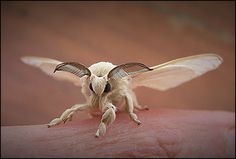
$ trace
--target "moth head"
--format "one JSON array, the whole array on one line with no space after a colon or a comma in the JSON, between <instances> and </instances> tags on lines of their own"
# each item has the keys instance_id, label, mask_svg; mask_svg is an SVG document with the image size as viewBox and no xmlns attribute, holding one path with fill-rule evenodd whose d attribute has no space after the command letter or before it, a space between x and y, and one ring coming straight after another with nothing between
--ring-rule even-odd
<instances>
[{"instance_id":1,"label":"moth head","mask_svg":"<svg viewBox=\"0 0 236 159\"><path fill-rule=\"evenodd\" d=\"M72 73L80 77L80 78L84 76L89 76L85 79L89 80L88 88L89 88L91 92L95 93L96 95L100 96L104 93L109 93L112 89L111 80L118 80L124 77L138 73L144 72L153 70L141 63L128 63L117 66L111 69L106 75L102 76L98 76L94 74L92 74L90 70L88 68L81 64L74 62L65 62L56 66L54 72L59 71L64 71Z\"/></svg>"},{"instance_id":2,"label":"moth head","mask_svg":"<svg viewBox=\"0 0 236 159\"><path fill-rule=\"evenodd\" d=\"M89 87L91 91L100 96L104 93L108 93L113 89L111 83L115 84L113 83L117 80L123 79L121 78L138 73L144 72L152 70L153 69L151 69L145 65L140 63L127 63L125 64L119 65L113 68L105 75L100 77L92 74L90 78L90 82Z\"/></svg>"},{"instance_id":3,"label":"moth head","mask_svg":"<svg viewBox=\"0 0 236 159\"><path fill-rule=\"evenodd\" d=\"M88 87L91 91L92 92L99 96L100 96L104 93L107 93L111 91L111 86L107 79L107 76L104 76L100 77L93 74L91 72L88 68L81 64L74 62L65 62L56 66L54 72L59 71L64 71L69 72L78 76L81 78L85 76L89 76L85 79L87 79L89 83Z\"/></svg>"},{"instance_id":4,"label":"moth head","mask_svg":"<svg viewBox=\"0 0 236 159\"><path fill-rule=\"evenodd\" d=\"M111 90L111 85L108 81L106 76L99 77L95 75L92 74L90 78L90 80L89 89L94 93L99 96L100 96L104 93L109 93Z\"/></svg>"}]
</instances>

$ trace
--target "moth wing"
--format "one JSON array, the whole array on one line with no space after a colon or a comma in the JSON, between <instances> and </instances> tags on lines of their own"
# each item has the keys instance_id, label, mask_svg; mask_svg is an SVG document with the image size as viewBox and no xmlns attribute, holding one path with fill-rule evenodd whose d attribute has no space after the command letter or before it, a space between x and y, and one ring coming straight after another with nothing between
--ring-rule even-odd
<instances>
[{"instance_id":1,"label":"moth wing","mask_svg":"<svg viewBox=\"0 0 236 159\"><path fill-rule=\"evenodd\" d=\"M58 71L54 73L54 71L57 65L62 63L63 62L53 59L40 57L26 56L25 57L21 57L21 60L25 63L32 66L36 67L40 69L45 73L50 76L58 80L63 80L68 81L73 83L77 86L80 86L80 78L77 76L68 72Z\"/></svg>"},{"instance_id":2,"label":"moth wing","mask_svg":"<svg viewBox=\"0 0 236 159\"><path fill-rule=\"evenodd\" d=\"M223 61L223 59L219 56L215 54L202 54L200 55L190 56L182 58L181 58L171 61L158 65L151 67L152 71L148 71L143 73L138 74L132 77L132 88L137 88L135 87L143 86L163 91L176 87L184 83L197 77L202 75L207 72L216 69Z\"/></svg>"}]
</instances>

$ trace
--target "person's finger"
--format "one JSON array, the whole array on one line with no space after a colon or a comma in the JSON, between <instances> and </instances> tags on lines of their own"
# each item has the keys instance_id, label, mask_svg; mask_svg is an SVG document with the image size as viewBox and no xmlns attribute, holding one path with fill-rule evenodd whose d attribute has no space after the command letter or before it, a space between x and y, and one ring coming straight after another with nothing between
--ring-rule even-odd
<instances>
[{"instance_id":1,"label":"person's finger","mask_svg":"<svg viewBox=\"0 0 236 159\"><path fill-rule=\"evenodd\" d=\"M139 126L130 119L127 113L119 113L116 120L108 129L106 134L98 139L94 137L101 118L94 118L90 120L85 120L81 121L74 119L73 121L66 124L51 128L47 128L46 124L44 125L18 126L6 126L2 127L2 139L1 143L2 157L235 157L235 114L230 112L210 111L195 111L160 109L151 109L148 111L141 111L136 113L143 124Z\"/></svg>"}]
</instances>

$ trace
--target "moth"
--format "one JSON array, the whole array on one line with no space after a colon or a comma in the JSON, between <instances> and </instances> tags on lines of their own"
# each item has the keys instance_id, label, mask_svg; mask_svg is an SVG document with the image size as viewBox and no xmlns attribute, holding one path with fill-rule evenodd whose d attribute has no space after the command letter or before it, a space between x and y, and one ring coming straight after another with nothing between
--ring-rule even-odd
<instances>
[{"instance_id":1,"label":"moth","mask_svg":"<svg viewBox=\"0 0 236 159\"><path fill-rule=\"evenodd\" d=\"M27 56L20 59L25 63L40 68L45 73L59 80L66 80L72 82L77 86L81 87L81 90L86 99L86 103L82 104L77 104L65 110L60 117L53 119L48 125L48 127L52 127L64 122L71 121L73 116L77 111L81 111L87 109L92 116L101 115L101 121L96 132L95 137L98 137L105 134L109 125L115 121L117 111L126 111L132 120L139 125L141 122L135 113L136 110L143 110L149 108L139 105L135 94L134 89L138 87L143 86L162 91L168 90L184 83L190 80L200 76L209 71L216 69L223 61L221 57L215 54L199 54L201 55L190 56L174 60L158 65L151 67L149 67L144 64L135 62L118 65L115 65L109 62L99 62L87 67L82 64L75 62L62 62L54 59L38 57L31 57Z\"/></svg>"}]
</instances>

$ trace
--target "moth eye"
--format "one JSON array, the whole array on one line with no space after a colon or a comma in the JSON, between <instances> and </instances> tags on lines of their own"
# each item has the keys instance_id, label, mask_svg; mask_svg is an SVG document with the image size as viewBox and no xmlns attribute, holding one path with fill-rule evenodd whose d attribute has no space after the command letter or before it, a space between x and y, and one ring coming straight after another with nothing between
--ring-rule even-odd
<instances>
[{"instance_id":1,"label":"moth eye","mask_svg":"<svg viewBox=\"0 0 236 159\"><path fill-rule=\"evenodd\" d=\"M110 91L111 91L111 86L108 82L105 87L104 92L106 93Z\"/></svg>"},{"instance_id":2,"label":"moth eye","mask_svg":"<svg viewBox=\"0 0 236 159\"><path fill-rule=\"evenodd\" d=\"M94 91L92 87L92 84L90 83L89 87L91 91L95 92Z\"/></svg>"}]
</instances>

